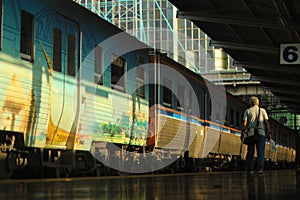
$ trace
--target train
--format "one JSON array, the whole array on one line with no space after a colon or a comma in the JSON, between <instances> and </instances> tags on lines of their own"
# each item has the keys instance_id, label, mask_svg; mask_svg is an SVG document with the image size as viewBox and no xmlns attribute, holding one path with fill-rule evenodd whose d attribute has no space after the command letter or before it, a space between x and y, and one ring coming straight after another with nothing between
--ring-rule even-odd
<instances>
[{"instance_id":1,"label":"train","mask_svg":"<svg viewBox=\"0 0 300 200\"><path fill-rule=\"evenodd\" d=\"M0 4L1 8L0 57L0 142L1 146L0 159L0 179L15 178L59 177L90 175L95 176L126 173L149 173L218 170L243 170L246 148L240 140L240 126L243 112L249 105L217 86L168 57L158 49L152 48L91 12L71 0L1 0ZM272 152L268 140L265 157L270 167L284 168L292 166L295 160L296 148L296 132L270 118L273 138L276 142L277 150Z\"/></svg>"}]
</instances>

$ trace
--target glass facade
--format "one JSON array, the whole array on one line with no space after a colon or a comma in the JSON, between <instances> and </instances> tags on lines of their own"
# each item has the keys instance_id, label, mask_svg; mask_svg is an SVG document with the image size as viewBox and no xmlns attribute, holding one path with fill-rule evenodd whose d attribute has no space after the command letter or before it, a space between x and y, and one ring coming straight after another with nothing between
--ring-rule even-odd
<instances>
[{"instance_id":1,"label":"glass facade","mask_svg":"<svg viewBox=\"0 0 300 200\"><path fill-rule=\"evenodd\" d=\"M173 59L192 70L205 76L208 72L230 69L236 69L236 67L232 65L232 59L220 49L215 50L214 47L209 45L210 38L190 21L188 20L176 18L176 8L166 0L156 0L152 1L142 0L76 0L74 1L96 13L103 18L117 26L121 29L128 32L149 45L166 54Z\"/></svg>"}]
</instances>

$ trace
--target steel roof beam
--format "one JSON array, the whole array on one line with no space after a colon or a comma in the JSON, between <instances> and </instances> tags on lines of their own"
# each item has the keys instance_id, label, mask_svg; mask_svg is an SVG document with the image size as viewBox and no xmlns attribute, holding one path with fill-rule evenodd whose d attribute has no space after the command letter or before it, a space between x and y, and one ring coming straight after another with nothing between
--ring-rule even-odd
<instances>
[{"instance_id":1,"label":"steel roof beam","mask_svg":"<svg viewBox=\"0 0 300 200\"><path fill-rule=\"evenodd\" d=\"M260 82L276 83L282 85L289 85L298 87L300 86L300 82L296 80L291 80L276 78L272 78L261 76L251 76L255 79L254 80L262 81Z\"/></svg>"},{"instance_id":2,"label":"steel roof beam","mask_svg":"<svg viewBox=\"0 0 300 200\"><path fill-rule=\"evenodd\" d=\"M290 108L288 108L289 111L295 114L300 114L300 109Z\"/></svg>"},{"instance_id":3,"label":"steel roof beam","mask_svg":"<svg viewBox=\"0 0 300 200\"><path fill-rule=\"evenodd\" d=\"M254 18L229 17L228 15L224 15L218 14L213 15L203 14L203 11L177 11L177 18L187 19L192 20L206 22L214 23L227 24L238 25L243 26L256 27L274 29L281 29L284 27L283 26L279 18L275 20L265 20ZM287 25L290 29L299 30L300 30L300 26L292 23L286 22L286 27Z\"/></svg>"},{"instance_id":4,"label":"steel roof beam","mask_svg":"<svg viewBox=\"0 0 300 200\"><path fill-rule=\"evenodd\" d=\"M274 65L267 63L255 63L240 61L234 61L234 65L236 65L244 68L247 69L247 68L252 69L262 70L273 71L280 72L284 71L285 72L296 73L300 73L300 69L299 67L291 66L276 65L275 63Z\"/></svg>"},{"instance_id":5,"label":"steel roof beam","mask_svg":"<svg viewBox=\"0 0 300 200\"><path fill-rule=\"evenodd\" d=\"M275 98L285 102L299 102L299 97L296 96L296 95L293 97L289 97L278 95L275 94Z\"/></svg>"},{"instance_id":6,"label":"steel roof beam","mask_svg":"<svg viewBox=\"0 0 300 200\"><path fill-rule=\"evenodd\" d=\"M255 52L259 52L263 53L270 54L278 55L279 54L279 50L280 49L271 47L255 45L250 44L236 43L232 42L222 41L211 40L209 44L215 47L232 49L248 51Z\"/></svg>"},{"instance_id":7,"label":"steel roof beam","mask_svg":"<svg viewBox=\"0 0 300 200\"><path fill-rule=\"evenodd\" d=\"M300 104L299 104L296 102L291 102L293 103L284 101L282 103L288 107L292 108L296 108L299 109L300 108Z\"/></svg>"},{"instance_id":8,"label":"steel roof beam","mask_svg":"<svg viewBox=\"0 0 300 200\"><path fill-rule=\"evenodd\" d=\"M300 90L291 89L287 88L277 88L274 86L269 87L271 86L265 86L265 88L270 90L271 91L275 93L277 92L283 94L299 95L300 95ZM276 94L275 95L276 97Z\"/></svg>"}]
</instances>

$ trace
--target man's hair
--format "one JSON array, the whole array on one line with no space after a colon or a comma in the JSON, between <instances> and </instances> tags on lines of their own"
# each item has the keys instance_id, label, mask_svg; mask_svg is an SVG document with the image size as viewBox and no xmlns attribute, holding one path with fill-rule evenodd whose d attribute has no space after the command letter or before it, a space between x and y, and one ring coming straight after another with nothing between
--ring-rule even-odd
<instances>
[{"instance_id":1,"label":"man's hair","mask_svg":"<svg viewBox=\"0 0 300 200\"><path fill-rule=\"evenodd\" d=\"M259 105L259 99L257 97L253 96L251 98L250 96L249 102L251 106L255 105Z\"/></svg>"}]
</instances>

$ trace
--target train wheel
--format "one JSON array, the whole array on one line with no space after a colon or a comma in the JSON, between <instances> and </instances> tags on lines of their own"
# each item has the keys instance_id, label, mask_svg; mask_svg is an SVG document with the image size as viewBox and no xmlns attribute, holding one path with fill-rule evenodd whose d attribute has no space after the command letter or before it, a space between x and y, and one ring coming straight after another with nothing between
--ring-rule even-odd
<instances>
[{"instance_id":1,"label":"train wheel","mask_svg":"<svg viewBox=\"0 0 300 200\"><path fill-rule=\"evenodd\" d=\"M55 167L55 172L56 178L66 177L66 178L70 177L70 176L72 172L72 167Z\"/></svg>"},{"instance_id":2,"label":"train wheel","mask_svg":"<svg viewBox=\"0 0 300 200\"><path fill-rule=\"evenodd\" d=\"M98 166L96 166L95 169L95 174L97 177L101 176L101 168Z\"/></svg>"},{"instance_id":3,"label":"train wheel","mask_svg":"<svg viewBox=\"0 0 300 200\"><path fill-rule=\"evenodd\" d=\"M0 179L7 179L11 178L12 175L14 171L17 167L17 157L15 153L14 152L10 152L6 153L0 152Z\"/></svg>"},{"instance_id":4,"label":"train wheel","mask_svg":"<svg viewBox=\"0 0 300 200\"><path fill-rule=\"evenodd\" d=\"M60 167L55 167L55 172L56 178L60 178L62 174L62 168Z\"/></svg>"},{"instance_id":5,"label":"train wheel","mask_svg":"<svg viewBox=\"0 0 300 200\"><path fill-rule=\"evenodd\" d=\"M17 168L17 157L16 153L12 152L8 152L7 156L6 157L6 162L8 170L12 172Z\"/></svg>"},{"instance_id":6,"label":"train wheel","mask_svg":"<svg viewBox=\"0 0 300 200\"><path fill-rule=\"evenodd\" d=\"M226 167L227 164L228 166L229 160L230 158L226 155L219 154L215 154L213 158L212 159L212 167L217 170L225 169Z\"/></svg>"},{"instance_id":7,"label":"train wheel","mask_svg":"<svg viewBox=\"0 0 300 200\"><path fill-rule=\"evenodd\" d=\"M72 167L65 167L64 170L65 174L64 174L66 178L69 178L71 176L72 172Z\"/></svg>"}]
</instances>

